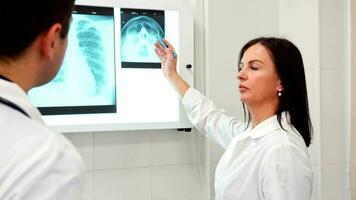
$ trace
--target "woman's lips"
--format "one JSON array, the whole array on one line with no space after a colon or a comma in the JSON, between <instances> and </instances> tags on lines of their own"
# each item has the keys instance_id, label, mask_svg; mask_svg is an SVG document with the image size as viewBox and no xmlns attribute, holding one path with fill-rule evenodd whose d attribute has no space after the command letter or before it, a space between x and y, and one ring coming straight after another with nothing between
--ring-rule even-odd
<instances>
[{"instance_id":1,"label":"woman's lips","mask_svg":"<svg viewBox=\"0 0 356 200\"><path fill-rule=\"evenodd\" d=\"M240 92L244 92L245 91L249 89L245 86L241 84L239 86L239 90Z\"/></svg>"}]
</instances>

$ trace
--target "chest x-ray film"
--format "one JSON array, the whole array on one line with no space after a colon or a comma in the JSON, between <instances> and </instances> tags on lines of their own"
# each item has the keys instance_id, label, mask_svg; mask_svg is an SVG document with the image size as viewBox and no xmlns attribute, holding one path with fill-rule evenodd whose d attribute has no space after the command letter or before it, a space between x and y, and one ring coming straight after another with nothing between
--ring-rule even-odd
<instances>
[{"instance_id":1,"label":"chest x-ray film","mask_svg":"<svg viewBox=\"0 0 356 200\"><path fill-rule=\"evenodd\" d=\"M155 10L133 9L127 9L121 8L121 60L122 68L160 68L160 62L154 51L154 45L157 40L164 38L165 34L165 15L164 11Z\"/></svg>"},{"instance_id":2,"label":"chest x-ray film","mask_svg":"<svg viewBox=\"0 0 356 200\"><path fill-rule=\"evenodd\" d=\"M31 99L44 115L72 114L93 113L112 113L116 112L115 64L114 51L114 8L83 6L76 6L72 16L72 20L68 36L68 45L66 54L60 70L56 77L50 83L34 89L30 91L29 95Z\"/></svg>"}]
</instances>

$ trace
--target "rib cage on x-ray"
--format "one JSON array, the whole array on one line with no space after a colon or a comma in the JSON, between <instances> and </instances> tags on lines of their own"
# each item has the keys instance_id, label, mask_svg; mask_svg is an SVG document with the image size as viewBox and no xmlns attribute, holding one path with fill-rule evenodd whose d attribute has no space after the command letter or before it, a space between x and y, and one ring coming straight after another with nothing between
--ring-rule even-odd
<instances>
[{"instance_id":1,"label":"rib cage on x-ray","mask_svg":"<svg viewBox=\"0 0 356 200\"><path fill-rule=\"evenodd\" d=\"M76 32L76 36L78 40L78 45L82 53L85 57L86 62L95 80L95 84L96 86L95 90L97 94L101 93L103 88L106 84L106 79L105 75L106 73L105 69L107 69L102 65L105 63L105 59L103 56L103 52L104 48L102 44L102 39L99 30L88 20L80 20L77 24Z\"/></svg>"}]
</instances>

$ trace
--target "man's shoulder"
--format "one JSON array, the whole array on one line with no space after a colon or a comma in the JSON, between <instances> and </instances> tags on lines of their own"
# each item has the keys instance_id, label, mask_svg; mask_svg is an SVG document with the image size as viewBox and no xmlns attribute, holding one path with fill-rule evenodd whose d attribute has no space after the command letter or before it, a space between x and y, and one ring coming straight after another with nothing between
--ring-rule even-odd
<instances>
[{"instance_id":1,"label":"man's shoulder","mask_svg":"<svg viewBox=\"0 0 356 200\"><path fill-rule=\"evenodd\" d=\"M39 160L52 159L59 161L60 157L62 162L65 159L73 161L82 162L81 157L75 147L62 135L54 132L50 130L44 125L28 118L25 116L19 116L13 117L0 118L0 125L1 129L0 134L0 152L7 152L0 159L0 164L3 159L14 159L19 163L21 159L28 159L30 158Z\"/></svg>"},{"instance_id":2,"label":"man's shoulder","mask_svg":"<svg viewBox=\"0 0 356 200\"><path fill-rule=\"evenodd\" d=\"M81 157L75 148L63 135L52 132L47 127L28 118L18 116L17 118L0 118L0 149L2 156L0 156L0 185L2 185L2 189L9 196L13 195L19 197L19 199L37 199L43 196L49 197L45 199L79 199L80 192L82 188L84 173L84 165ZM5 198L4 194L0 194L0 199ZM51 187L46 187L51 184Z\"/></svg>"},{"instance_id":3,"label":"man's shoulder","mask_svg":"<svg viewBox=\"0 0 356 200\"><path fill-rule=\"evenodd\" d=\"M6 145L10 147L17 144L25 141L26 145L35 146L39 143L40 144L51 141L54 142L61 142L64 140L60 137L57 136L60 134L55 133L50 130L46 126L35 121L25 116L15 112L0 113L0 125L1 129L0 136L0 148Z\"/></svg>"}]
</instances>

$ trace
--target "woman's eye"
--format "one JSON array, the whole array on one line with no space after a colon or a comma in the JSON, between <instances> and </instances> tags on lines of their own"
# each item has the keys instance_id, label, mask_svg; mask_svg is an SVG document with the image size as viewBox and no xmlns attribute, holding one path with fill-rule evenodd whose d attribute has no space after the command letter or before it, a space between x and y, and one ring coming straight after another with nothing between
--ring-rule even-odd
<instances>
[{"instance_id":1,"label":"woman's eye","mask_svg":"<svg viewBox=\"0 0 356 200\"><path fill-rule=\"evenodd\" d=\"M256 66L250 66L250 69L254 71L259 69L258 68L257 66Z\"/></svg>"},{"instance_id":2,"label":"woman's eye","mask_svg":"<svg viewBox=\"0 0 356 200\"><path fill-rule=\"evenodd\" d=\"M240 72L242 70L243 66L242 62L241 64L238 65L238 71Z\"/></svg>"}]
</instances>

